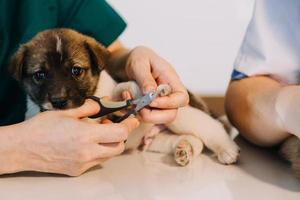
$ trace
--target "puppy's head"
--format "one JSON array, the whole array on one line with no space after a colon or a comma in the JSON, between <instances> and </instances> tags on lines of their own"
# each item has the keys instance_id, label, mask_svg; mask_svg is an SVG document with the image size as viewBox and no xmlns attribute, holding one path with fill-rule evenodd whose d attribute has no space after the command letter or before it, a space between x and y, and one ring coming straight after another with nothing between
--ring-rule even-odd
<instances>
[{"instance_id":1,"label":"puppy's head","mask_svg":"<svg viewBox=\"0 0 300 200\"><path fill-rule=\"evenodd\" d=\"M15 55L13 56L9 70L15 79L22 83L26 91L35 103L39 105L41 110L58 109L64 109L81 106L87 96L93 95L96 88L100 72L105 67L109 54L105 48L95 40L91 38L69 29L54 29L47 30L38 34L29 42L21 46Z\"/></svg>"}]
</instances>

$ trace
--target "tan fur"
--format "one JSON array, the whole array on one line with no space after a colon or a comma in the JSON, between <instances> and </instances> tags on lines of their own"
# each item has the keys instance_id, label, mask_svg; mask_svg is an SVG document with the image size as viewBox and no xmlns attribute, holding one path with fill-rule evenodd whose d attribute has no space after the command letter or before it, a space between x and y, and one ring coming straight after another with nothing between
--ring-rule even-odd
<instances>
[{"instance_id":1,"label":"tan fur","mask_svg":"<svg viewBox=\"0 0 300 200\"><path fill-rule=\"evenodd\" d=\"M174 159L179 165L183 166L192 162L192 159L201 153L204 145L215 152L220 162L224 164L230 164L236 162L239 154L239 147L231 140L223 126L224 125L204 111L198 109L199 106L208 112L208 109L202 100L201 101L194 99L193 107L189 105L182 108L179 108L176 119L171 123L164 125L167 129L155 134L150 140L150 144L146 144L147 148L143 148L148 151L152 151L171 154L174 154ZM132 132L127 141L126 149L136 149L142 142L144 137L146 137L156 125L147 123L141 123L140 127ZM116 100L120 100L121 94L124 91L129 91L134 98L139 98L142 94L137 84L133 81L123 82L116 85L113 91L112 95ZM168 85L159 85L157 90L165 92L161 95L167 95L172 91ZM100 75L106 77L106 81L100 85L104 88L110 88L107 74L104 70ZM96 92L94 96L100 96Z\"/></svg>"}]
</instances>

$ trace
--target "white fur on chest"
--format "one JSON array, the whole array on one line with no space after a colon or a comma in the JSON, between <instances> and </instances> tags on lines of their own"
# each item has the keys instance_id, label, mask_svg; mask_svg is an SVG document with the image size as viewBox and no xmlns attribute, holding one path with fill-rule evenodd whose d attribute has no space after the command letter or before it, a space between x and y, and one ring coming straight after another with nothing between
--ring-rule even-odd
<instances>
[{"instance_id":1,"label":"white fur on chest","mask_svg":"<svg viewBox=\"0 0 300 200\"><path fill-rule=\"evenodd\" d=\"M38 105L34 103L28 95L27 96L27 109L25 115L25 120L26 120L34 116L39 113L40 113L40 109Z\"/></svg>"}]
</instances>

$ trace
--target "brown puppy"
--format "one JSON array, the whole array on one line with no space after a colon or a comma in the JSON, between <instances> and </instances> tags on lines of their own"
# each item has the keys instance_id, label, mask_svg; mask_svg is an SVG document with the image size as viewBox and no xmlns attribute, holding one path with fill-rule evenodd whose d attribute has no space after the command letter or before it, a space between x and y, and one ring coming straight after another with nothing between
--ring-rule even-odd
<instances>
[{"instance_id":1,"label":"brown puppy","mask_svg":"<svg viewBox=\"0 0 300 200\"><path fill-rule=\"evenodd\" d=\"M10 71L16 79L22 83L31 99L43 110L56 109L65 109L75 107L82 105L86 97L94 94L98 81L101 70L104 69L109 53L105 48L94 40L94 39L66 29L55 29L42 32L32 40L24 45L22 45L12 60Z\"/></svg>"},{"instance_id":2,"label":"brown puppy","mask_svg":"<svg viewBox=\"0 0 300 200\"><path fill-rule=\"evenodd\" d=\"M87 97L93 95L100 97L109 96L117 100L122 92L126 90L130 92L134 98L140 97L141 92L137 84L134 81L118 83L104 70L107 64L109 57L109 53L103 46L93 39L72 30L66 29L52 29L40 33L29 42L21 46L17 53L13 58L10 70L15 78L21 82L33 102L39 106L41 110L64 109L80 106ZM171 123L163 125L157 125L146 123L141 123L140 127L133 131L127 143L127 148L137 148L143 140L147 150L165 153L173 153L176 162L181 165L185 165L191 162L192 158L200 154L204 145L216 153L218 158L221 163L228 164L235 162L238 156L239 148L229 137L222 123L212 117L205 103L190 93L190 97L191 101L189 105L179 109L176 119ZM168 85L160 85L157 89L163 91L161 95L167 95L172 91Z\"/></svg>"}]
</instances>

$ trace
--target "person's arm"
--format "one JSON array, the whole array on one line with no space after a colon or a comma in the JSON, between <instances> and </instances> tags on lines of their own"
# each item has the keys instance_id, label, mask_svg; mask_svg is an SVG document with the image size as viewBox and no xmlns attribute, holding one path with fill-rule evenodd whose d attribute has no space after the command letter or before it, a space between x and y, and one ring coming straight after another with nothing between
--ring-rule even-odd
<instances>
[{"instance_id":1,"label":"person's arm","mask_svg":"<svg viewBox=\"0 0 300 200\"><path fill-rule=\"evenodd\" d=\"M126 63L129 55L130 54L130 50L124 47L120 41L118 40L117 40L114 42L109 46L108 47L109 52L111 53L107 70L112 77L116 80L121 81L127 81L130 79L129 78L125 70Z\"/></svg>"},{"instance_id":2,"label":"person's arm","mask_svg":"<svg viewBox=\"0 0 300 200\"><path fill-rule=\"evenodd\" d=\"M90 168L101 163L106 159L124 152L124 142L127 138L129 132L133 129L138 126L138 121L134 118L128 118L120 124L106 123L108 124L101 124L79 120L82 118L96 114L99 110L99 105L91 100L87 100L87 102L81 107L64 111L49 111L41 113L30 119L21 123L9 126L0 127L0 174L5 174L23 171L36 171L63 174L74 176L78 176Z\"/></svg>"},{"instance_id":3,"label":"person's arm","mask_svg":"<svg viewBox=\"0 0 300 200\"><path fill-rule=\"evenodd\" d=\"M289 135L282 127L279 121L280 121L276 108L276 104L279 92L283 89L277 81L265 76L258 76L256 77L251 77L240 80L231 81L226 94L225 105L227 115L232 124L239 130L242 135L250 141L258 145L265 146L272 146L279 143Z\"/></svg>"},{"instance_id":4,"label":"person's arm","mask_svg":"<svg viewBox=\"0 0 300 200\"><path fill-rule=\"evenodd\" d=\"M189 99L188 94L180 79L172 66L166 61L149 48L141 46L135 48L131 50L124 48L120 42L118 40L108 47L111 54L110 60L107 71L117 80L128 80L128 79L137 81L143 92L146 93L152 90L156 89L157 85L162 84L169 84L173 90L170 96L157 98L150 106L156 109L144 109L140 112L143 119L146 121L154 123L166 123L172 121L176 116L177 109L188 104Z\"/></svg>"}]
</instances>

